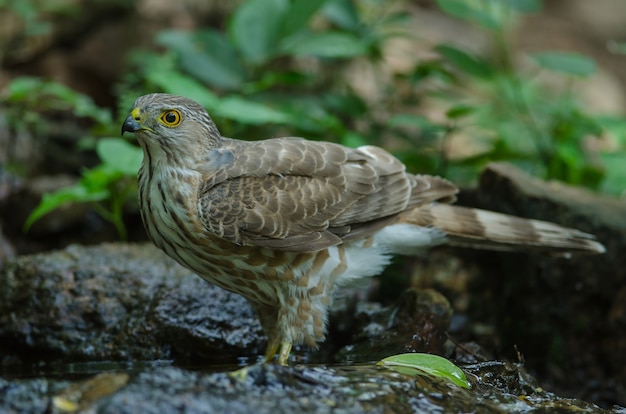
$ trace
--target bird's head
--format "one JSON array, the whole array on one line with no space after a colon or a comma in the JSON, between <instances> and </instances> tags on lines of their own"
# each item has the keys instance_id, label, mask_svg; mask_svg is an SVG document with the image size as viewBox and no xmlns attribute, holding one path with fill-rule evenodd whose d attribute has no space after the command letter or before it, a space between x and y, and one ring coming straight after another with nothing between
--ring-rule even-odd
<instances>
[{"instance_id":1,"label":"bird's head","mask_svg":"<svg viewBox=\"0 0 626 414\"><path fill-rule=\"evenodd\" d=\"M204 108L196 102L187 98L174 95L157 93L141 96L135 102L132 110L122 125L122 133L127 132L134 133L143 149L153 157L165 156L171 162L181 159L195 160L202 151L208 151L219 146L221 138L220 134L212 120Z\"/></svg>"}]
</instances>

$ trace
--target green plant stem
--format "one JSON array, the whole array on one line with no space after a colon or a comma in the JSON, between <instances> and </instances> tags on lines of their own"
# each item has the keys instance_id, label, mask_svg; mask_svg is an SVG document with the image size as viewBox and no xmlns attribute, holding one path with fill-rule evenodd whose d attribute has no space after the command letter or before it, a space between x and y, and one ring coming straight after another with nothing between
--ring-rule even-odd
<instances>
[{"instance_id":1,"label":"green plant stem","mask_svg":"<svg viewBox=\"0 0 626 414\"><path fill-rule=\"evenodd\" d=\"M93 207L97 214L107 221L113 224L118 234L120 240L124 241L127 240L127 232L125 226L123 222L122 217L123 198L116 196L111 201L111 206L110 210L105 208L102 204L98 203L94 203Z\"/></svg>"},{"instance_id":2,"label":"green plant stem","mask_svg":"<svg viewBox=\"0 0 626 414\"><path fill-rule=\"evenodd\" d=\"M500 29L493 32L492 41L495 50L496 60L500 65L502 71L507 74L514 74L514 67L511 56L510 42L508 38L508 34L505 27L510 27L511 13L510 9L506 7L499 12L503 15L497 19L501 21ZM492 1L485 1L483 7L491 10L489 11L493 14L498 13L494 8L495 6Z\"/></svg>"},{"instance_id":3,"label":"green plant stem","mask_svg":"<svg viewBox=\"0 0 626 414\"><path fill-rule=\"evenodd\" d=\"M503 72L508 79L514 97L513 101L516 107L515 111L522 116L523 122L533 132L535 148L544 165L548 166L554 153L554 148L552 140L546 135L544 130L537 119L534 112L523 91L523 83L515 70L511 55L510 42L504 28L511 27L510 22L512 18L510 9L506 7L500 12L503 13L500 20L502 21L501 29L494 32L493 37L493 41L497 58ZM482 7L489 7L492 2L488 1Z\"/></svg>"},{"instance_id":4,"label":"green plant stem","mask_svg":"<svg viewBox=\"0 0 626 414\"><path fill-rule=\"evenodd\" d=\"M549 136L545 132L535 114L531 105L523 92L522 84L520 80L512 74L511 83L515 97L515 101L518 105L519 114L523 116L524 122L533 133L535 137L534 143L538 154L545 166L548 166L554 153L554 144Z\"/></svg>"},{"instance_id":5,"label":"green plant stem","mask_svg":"<svg viewBox=\"0 0 626 414\"><path fill-rule=\"evenodd\" d=\"M113 219L112 221L118 233L120 240L125 241L127 240L127 232L122 218L123 216L123 208L125 196L123 198L121 193L119 196L113 198L112 203L112 215Z\"/></svg>"},{"instance_id":6,"label":"green plant stem","mask_svg":"<svg viewBox=\"0 0 626 414\"><path fill-rule=\"evenodd\" d=\"M447 125L441 139L440 151L438 159L437 172L436 170L437 175L446 176L447 171L448 167L448 159L446 155L447 151L447 143L450 136L457 128L456 122L453 122Z\"/></svg>"}]
</instances>

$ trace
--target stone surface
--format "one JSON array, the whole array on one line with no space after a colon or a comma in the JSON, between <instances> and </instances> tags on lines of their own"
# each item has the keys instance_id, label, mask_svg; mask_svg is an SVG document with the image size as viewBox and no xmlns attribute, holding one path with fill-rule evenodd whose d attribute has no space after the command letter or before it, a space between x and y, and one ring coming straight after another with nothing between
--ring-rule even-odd
<instances>
[{"instance_id":1,"label":"stone surface","mask_svg":"<svg viewBox=\"0 0 626 414\"><path fill-rule=\"evenodd\" d=\"M487 252L459 251L468 268L477 266L479 275L470 286L471 305L468 311L471 320L494 326L497 333L485 347L493 348L500 357L514 358L514 348L523 355L530 370L542 379L542 384L567 395L579 397L605 405L617 404L626 405L626 309L624 302L626 291L626 202L555 182L545 182L530 176L507 164L491 164L481 176L479 188L462 195L460 203L522 216L552 221L594 234L607 248L606 255L582 256L570 259L520 254L495 254Z\"/></svg>"},{"instance_id":2,"label":"stone surface","mask_svg":"<svg viewBox=\"0 0 626 414\"><path fill-rule=\"evenodd\" d=\"M254 362L263 351L265 340L254 312L243 298L209 284L180 266L149 244L127 244L117 243L89 247L73 246L54 252L22 256L8 261L0 274L0 356L11 365L22 365L35 362L68 361L110 361L173 360L182 364ZM451 310L447 300L436 291L412 289L397 297L397 302L388 307L363 302L337 309L331 317L331 333L318 352L301 347L294 355L294 359L323 363L336 360L369 361L402 352L427 352L443 354ZM337 350L347 344L349 348L335 356Z\"/></svg>"},{"instance_id":3,"label":"stone surface","mask_svg":"<svg viewBox=\"0 0 626 414\"><path fill-rule=\"evenodd\" d=\"M495 361L488 363L471 365L464 368L472 389L461 388L443 379L424 374L409 375L373 365L322 367L284 367L270 364L249 366L246 376L235 378L225 372L210 373L174 367L144 368L130 372L129 381L125 374L108 374L111 384L102 384L103 376L72 381L50 379L14 380L0 379L0 407L10 412L31 413L54 412L54 406L80 406L81 412L102 413L210 413L217 412L240 413L363 413L477 412L484 413L521 412L566 412L623 413L623 409L603 410L594 405L577 400L560 398L544 390L518 365ZM87 389L87 385L97 383L100 389L96 391ZM70 398L69 402L62 404L61 397ZM68 390L84 390L73 394Z\"/></svg>"},{"instance_id":4,"label":"stone surface","mask_svg":"<svg viewBox=\"0 0 626 414\"><path fill-rule=\"evenodd\" d=\"M446 332L450 324L452 310L446 298L436 291L429 289L422 290L414 289L408 289L397 300L393 306L382 307L372 303L364 302L357 303L354 310L345 316L338 315L338 320L352 318L351 340L348 345L342 348L334 358L337 362L344 362L354 361L358 362L379 360L391 355L410 352L422 352L440 355L445 355Z\"/></svg>"},{"instance_id":5,"label":"stone surface","mask_svg":"<svg viewBox=\"0 0 626 414\"><path fill-rule=\"evenodd\" d=\"M64 250L43 254L24 256L8 261L0 274L0 354L6 360L26 362L176 359L182 363L193 361L235 362L238 357L260 355L264 340L254 312L243 298L208 284L172 261L151 245L107 244L94 247L71 246Z\"/></svg>"}]
</instances>

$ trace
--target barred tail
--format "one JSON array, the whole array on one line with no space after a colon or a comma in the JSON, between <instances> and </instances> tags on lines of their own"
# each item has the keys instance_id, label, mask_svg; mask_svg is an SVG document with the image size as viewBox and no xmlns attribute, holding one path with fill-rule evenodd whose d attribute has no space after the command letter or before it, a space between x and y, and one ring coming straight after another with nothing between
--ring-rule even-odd
<instances>
[{"instance_id":1,"label":"barred tail","mask_svg":"<svg viewBox=\"0 0 626 414\"><path fill-rule=\"evenodd\" d=\"M402 218L403 222L426 227L431 227L443 230L447 234L448 244L453 245L481 249L510 251L519 250L543 251L556 254L597 254L605 252L605 247L595 240L595 236L575 229L565 227L549 222L522 218L484 210L444 204L430 204L405 213Z\"/></svg>"}]
</instances>

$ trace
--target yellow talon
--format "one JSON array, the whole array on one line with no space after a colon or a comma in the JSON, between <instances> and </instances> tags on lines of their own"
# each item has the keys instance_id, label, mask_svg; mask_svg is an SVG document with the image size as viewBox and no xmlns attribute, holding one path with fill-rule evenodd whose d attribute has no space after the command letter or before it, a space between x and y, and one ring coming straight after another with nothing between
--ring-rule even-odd
<instances>
[{"instance_id":1,"label":"yellow talon","mask_svg":"<svg viewBox=\"0 0 626 414\"><path fill-rule=\"evenodd\" d=\"M245 366L247 367L244 367L228 373L228 376L238 381L243 382L246 378L248 373L248 369L249 367Z\"/></svg>"},{"instance_id":2,"label":"yellow talon","mask_svg":"<svg viewBox=\"0 0 626 414\"><path fill-rule=\"evenodd\" d=\"M282 342L276 341L270 341L267 346L264 358L266 363L272 362L280 345L280 351L278 355L277 363L284 366L288 365L288 360L293 344L294 343L285 341L281 343ZM249 367L244 367L227 374L232 378L238 381L244 381L247 376Z\"/></svg>"}]
</instances>

